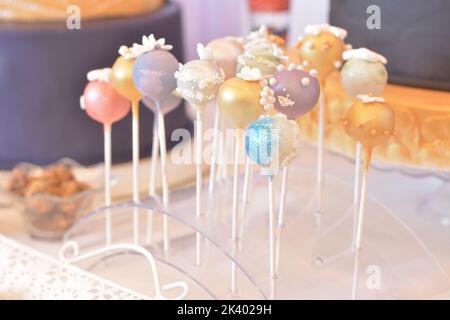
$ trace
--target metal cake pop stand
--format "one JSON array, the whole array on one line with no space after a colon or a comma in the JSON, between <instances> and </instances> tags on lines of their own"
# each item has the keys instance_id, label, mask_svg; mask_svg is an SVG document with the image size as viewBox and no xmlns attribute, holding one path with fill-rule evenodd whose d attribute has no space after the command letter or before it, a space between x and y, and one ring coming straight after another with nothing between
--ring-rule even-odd
<instances>
[{"instance_id":1,"label":"metal cake pop stand","mask_svg":"<svg viewBox=\"0 0 450 320\"><path fill-rule=\"evenodd\" d=\"M77 245L80 254L85 254L105 247L104 222L106 209L112 214L112 244L124 244L133 242L133 211L137 209L139 213L139 239L145 239L148 231L146 227L147 216L151 211L156 216L169 216L171 235L170 251L164 252L163 247L162 226L155 225L153 244L141 243L154 257L158 266L164 265L174 270L178 280L184 278L204 292L206 297L217 299L266 299L272 297L279 299L350 299L352 295L352 284L357 284L357 299L426 299L440 297L450 290L450 280L431 253L410 229L379 203L368 197L362 249L357 258L352 247L354 224L352 212L353 187L332 176L325 175L323 185L323 213L319 229L316 222L317 218L306 206L315 195L315 172L301 169L300 161L291 165L286 198L285 225L276 227L277 279L269 277L269 247L268 198L266 178L255 172L252 184L251 200L247 203L245 218L240 213L242 234L237 244L230 239L231 229L232 196L231 183L219 183L213 196L204 198L205 216L195 218L195 186L172 192L169 210L164 212L158 198L147 198L136 204L129 202L94 211L80 220L66 233L65 241ZM87 268L96 273L101 273L109 268L116 268L121 264L128 265L134 261L133 253L123 248L118 256L117 251L98 259L93 259ZM196 232L202 234L202 265L196 265ZM231 293L231 262L237 264L237 294ZM275 179L275 190L279 190L281 175ZM355 260L359 265L355 274ZM276 206L280 202L277 195ZM208 186L205 182L205 195Z\"/></svg>"}]
</instances>

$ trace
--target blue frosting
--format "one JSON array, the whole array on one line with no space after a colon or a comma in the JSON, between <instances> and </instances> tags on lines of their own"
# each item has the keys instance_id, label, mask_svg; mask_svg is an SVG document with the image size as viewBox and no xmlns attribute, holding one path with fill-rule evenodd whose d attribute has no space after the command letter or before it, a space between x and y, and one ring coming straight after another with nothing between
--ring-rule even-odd
<instances>
[{"instance_id":1,"label":"blue frosting","mask_svg":"<svg viewBox=\"0 0 450 320\"><path fill-rule=\"evenodd\" d=\"M264 117L252 123L247 129L245 135L245 147L248 157L254 162L263 167L270 167L273 163L274 157L278 155L275 151L278 151L279 141L279 134L275 130L277 129L275 117Z\"/></svg>"}]
</instances>

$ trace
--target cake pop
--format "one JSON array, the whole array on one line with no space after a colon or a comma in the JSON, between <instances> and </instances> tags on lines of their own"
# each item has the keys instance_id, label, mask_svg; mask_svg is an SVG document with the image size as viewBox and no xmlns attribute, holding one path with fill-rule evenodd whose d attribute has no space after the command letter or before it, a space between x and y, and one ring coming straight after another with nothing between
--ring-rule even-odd
<instances>
[{"instance_id":1,"label":"cake pop","mask_svg":"<svg viewBox=\"0 0 450 320\"><path fill-rule=\"evenodd\" d=\"M323 82L332 73L341 68L343 59L342 54L346 47L344 40L347 34L346 30L326 24L322 24L318 25L308 25L305 29L305 37L299 39L296 45L299 51L304 67L308 70L314 69L318 72L318 76Z\"/></svg>"},{"instance_id":2,"label":"cake pop","mask_svg":"<svg viewBox=\"0 0 450 320\"><path fill-rule=\"evenodd\" d=\"M260 70L263 76L269 76L276 72L279 65L287 61L287 57L282 49L273 42L264 24L259 30L255 31L250 34L244 47L245 49L245 53L238 57L238 62L237 71L240 72L245 67L254 68Z\"/></svg>"},{"instance_id":3,"label":"cake pop","mask_svg":"<svg viewBox=\"0 0 450 320\"><path fill-rule=\"evenodd\" d=\"M320 81L321 89L319 108L318 126L317 135L317 171L316 182L317 188L315 201L317 205L316 211L318 222L322 210L321 206L322 198L323 162L324 140L325 112L325 97L324 92L326 79L331 73L339 69L342 65L342 53L347 48L344 42L347 32L343 29L325 24L318 25L308 25L305 29L305 37L299 39L296 45L299 51L300 58L305 69L316 73Z\"/></svg>"},{"instance_id":4,"label":"cake pop","mask_svg":"<svg viewBox=\"0 0 450 320\"><path fill-rule=\"evenodd\" d=\"M235 155L233 181L232 230L232 239L237 241L239 236L238 216L239 212L239 162L241 157L242 129L246 128L250 123L258 119L262 114L264 110L259 103L259 99L261 88L260 82L263 78L258 69L252 69L245 67L237 76L225 81L220 88L217 98L217 103L220 111L232 122L235 127ZM235 264L232 262L232 292L236 292L237 288L236 279L236 271ZM245 180L248 185L249 168L250 162L246 163L246 171Z\"/></svg>"},{"instance_id":5,"label":"cake pop","mask_svg":"<svg viewBox=\"0 0 450 320\"><path fill-rule=\"evenodd\" d=\"M237 59L240 55L244 53L244 48L242 44L238 39L230 37L226 37L213 40L207 44L206 48L210 49L212 54L212 58L217 64L223 70L225 75L225 80L235 76L236 72L237 63Z\"/></svg>"},{"instance_id":6,"label":"cake pop","mask_svg":"<svg viewBox=\"0 0 450 320\"><path fill-rule=\"evenodd\" d=\"M256 80L245 80L240 77L233 77L233 78L226 80L220 88L217 98L217 103L220 111L233 123L236 128L243 129L247 127L252 122L258 119L264 110L259 103L260 98L261 86L257 78L253 78Z\"/></svg>"},{"instance_id":7,"label":"cake pop","mask_svg":"<svg viewBox=\"0 0 450 320\"><path fill-rule=\"evenodd\" d=\"M189 62L184 65L180 64L179 69L175 74L177 81L177 87L176 91L196 109L196 168L196 214L197 218L203 215L202 200L202 155L203 143L202 139L203 131L203 111L207 104L215 99L220 86L223 82L225 78L225 72L213 61L212 52L210 48L206 48L201 44L197 44L197 50L200 60L194 60ZM197 265L201 264L200 245L200 234L197 232Z\"/></svg>"},{"instance_id":8,"label":"cake pop","mask_svg":"<svg viewBox=\"0 0 450 320\"><path fill-rule=\"evenodd\" d=\"M244 53L244 47L239 39L231 37L222 38L216 39L208 43L207 48L211 50L212 57L219 67L223 69L225 74L225 79L229 79L235 76L237 65L237 58ZM209 190L209 196L213 195L216 177L216 164L219 151L218 130L221 122L219 109L215 108L214 125L214 135L212 145L212 153L210 165Z\"/></svg>"},{"instance_id":9,"label":"cake pop","mask_svg":"<svg viewBox=\"0 0 450 320\"><path fill-rule=\"evenodd\" d=\"M341 82L343 87L347 94L355 98L359 95L370 94L377 95L383 92L386 85L388 76L387 70L384 65L388 62L386 58L372 51L365 48L344 51L343 56L345 63L341 71ZM361 143L356 142L355 157L354 193L353 201L355 217L355 232L354 237L356 237L356 217L359 197L362 150Z\"/></svg>"},{"instance_id":10,"label":"cake pop","mask_svg":"<svg viewBox=\"0 0 450 320\"><path fill-rule=\"evenodd\" d=\"M273 83L268 85L273 91L273 96L275 100L274 106L277 111L283 113L290 119L294 120L303 115L311 111L318 101L320 93L320 85L318 79L309 73L302 70L302 66L290 65L288 69L282 68L273 75L269 82ZM268 91L265 87L263 91ZM269 102L269 107L271 106Z\"/></svg>"},{"instance_id":11,"label":"cake pop","mask_svg":"<svg viewBox=\"0 0 450 320\"><path fill-rule=\"evenodd\" d=\"M89 82L86 86L80 100L81 108L93 119L103 125L104 131L104 163L105 167L104 174L105 202L105 208L111 205L110 171L111 173L111 130L112 124L124 118L130 110L129 101L116 92L110 82L110 78L111 68L106 68L90 71L87 75ZM105 213L105 235L107 244L111 244L111 217L108 209Z\"/></svg>"},{"instance_id":12,"label":"cake pop","mask_svg":"<svg viewBox=\"0 0 450 320\"><path fill-rule=\"evenodd\" d=\"M198 111L202 111L207 104L215 99L218 90L225 78L225 72L217 64L213 59L212 50L203 46L202 44L198 44L197 49L200 59L198 60L192 60L184 65L180 64L179 69L175 74L177 81L177 87L176 91Z\"/></svg>"},{"instance_id":13,"label":"cake pop","mask_svg":"<svg viewBox=\"0 0 450 320\"><path fill-rule=\"evenodd\" d=\"M262 101L266 109L274 106L277 111L285 115L290 119L294 120L311 111L318 101L320 93L320 85L318 79L309 73L303 70L303 66L299 65L291 64L288 67L280 66L278 71L269 80L267 86L263 89L262 94L267 93L262 97ZM283 225L286 190L288 175L288 165L283 168L281 187L278 221L279 226ZM273 97L276 102L272 103L269 97Z\"/></svg>"},{"instance_id":14,"label":"cake pop","mask_svg":"<svg viewBox=\"0 0 450 320\"><path fill-rule=\"evenodd\" d=\"M341 71L341 79L343 87L347 94L353 97L363 94L370 94L377 95L382 93L387 83L388 74L385 65L388 61L385 57L365 48L344 51L343 58L346 61Z\"/></svg>"},{"instance_id":15,"label":"cake pop","mask_svg":"<svg viewBox=\"0 0 450 320\"><path fill-rule=\"evenodd\" d=\"M343 124L347 133L356 140L362 144L366 152L370 151L376 146L384 143L390 138L393 133L394 127L394 112L389 106L385 104L383 98L373 97L365 95L360 95L357 101L352 105L344 119ZM370 158L365 160L365 167L368 167L370 160Z\"/></svg>"},{"instance_id":16,"label":"cake pop","mask_svg":"<svg viewBox=\"0 0 450 320\"><path fill-rule=\"evenodd\" d=\"M154 123L154 131L159 137L159 141L161 157L162 187L163 185L163 207L167 211L169 203L169 191L166 165L167 161L166 156L166 136L164 118L164 114L172 109L174 105L169 102L174 99L172 93L176 88L176 79L172 76L178 70L178 61L168 50L172 50L172 46L166 44L164 39L156 40L152 33L149 37L143 36L141 48L141 53L137 58L133 66L132 77L136 87L146 98L153 99L156 112L155 116L157 123ZM169 248L168 225L168 216L163 216L163 227L164 249L166 252ZM150 188L149 192L153 192L152 188Z\"/></svg>"},{"instance_id":17,"label":"cake pop","mask_svg":"<svg viewBox=\"0 0 450 320\"><path fill-rule=\"evenodd\" d=\"M373 148L388 141L390 137L394 134L395 122L395 118L394 111L385 103L383 98L373 97L365 95L360 95L358 100L352 105L343 121L343 124L347 133L362 145L364 152L364 171L361 190L361 198L358 212L357 223L355 246L356 251L355 256L355 270L353 275L358 275L359 257L359 251L361 247L365 208L367 193L368 175L372 154ZM352 291L352 297L356 298L357 281L358 277L354 276Z\"/></svg>"},{"instance_id":18,"label":"cake pop","mask_svg":"<svg viewBox=\"0 0 450 320\"><path fill-rule=\"evenodd\" d=\"M276 279L276 272L274 234L274 213L275 209L274 204L273 176L275 175L278 168L286 166L298 155L300 147L300 131L296 122L288 119L283 114L278 114L274 116L263 116L258 120L250 125L247 130L245 136L245 144L246 152L249 158L263 168L263 172L267 175L269 188L269 239L270 273L271 279Z\"/></svg>"},{"instance_id":19,"label":"cake pop","mask_svg":"<svg viewBox=\"0 0 450 320\"><path fill-rule=\"evenodd\" d=\"M137 57L142 53L141 49L141 45L134 43L132 47L121 46L118 51L120 55L116 60L113 65L111 73L111 83L118 93L131 101L132 117L132 181L133 201L137 204L139 201L139 191L138 178L139 174L138 170L139 160L139 101L142 96L135 86L132 77L132 71L133 65ZM135 245L139 243L139 221L138 210L136 207L133 214L134 218L133 229L133 236Z\"/></svg>"}]
</instances>

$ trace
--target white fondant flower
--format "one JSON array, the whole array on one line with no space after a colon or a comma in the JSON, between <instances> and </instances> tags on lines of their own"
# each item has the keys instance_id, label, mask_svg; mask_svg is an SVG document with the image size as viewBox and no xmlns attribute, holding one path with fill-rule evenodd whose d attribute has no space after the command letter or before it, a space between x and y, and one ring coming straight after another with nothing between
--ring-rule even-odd
<instances>
[{"instance_id":1,"label":"white fondant flower","mask_svg":"<svg viewBox=\"0 0 450 320\"><path fill-rule=\"evenodd\" d=\"M110 78L111 70L111 68L104 68L102 69L98 69L92 70L87 73L87 77L88 81L93 81L98 80L104 82L109 82Z\"/></svg>"},{"instance_id":2,"label":"white fondant flower","mask_svg":"<svg viewBox=\"0 0 450 320\"><path fill-rule=\"evenodd\" d=\"M358 95L357 97L364 103L381 102L385 102L385 99L380 97L376 97L367 95Z\"/></svg>"},{"instance_id":3,"label":"white fondant flower","mask_svg":"<svg viewBox=\"0 0 450 320\"><path fill-rule=\"evenodd\" d=\"M153 33L148 36L143 35L142 39L142 53L144 53L157 49L170 51L173 47L174 46L165 43L165 38L156 39Z\"/></svg>"},{"instance_id":4,"label":"white fondant flower","mask_svg":"<svg viewBox=\"0 0 450 320\"><path fill-rule=\"evenodd\" d=\"M197 53L201 61L202 60L213 60L213 53L212 49L208 47L203 45L202 43L198 43L197 46Z\"/></svg>"},{"instance_id":5,"label":"white fondant flower","mask_svg":"<svg viewBox=\"0 0 450 320\"><path fill-rule=\"evenodd\" d=\"M342 39L345 39L347 35L347 31L344 29L326 24L317 24L313 25L307 25L305 29L305 34L319 35L320 33L325 32L329 32L333 34L333 35Z\"/></svg>"},{"instance_id":6,"label":"white fondant flower","mask_svg":"<svg viewBox=\"0 0 450 320\"><path fill-rule=\"evenodd\" d=\"M165 38L156 39L152 33L148 36L143 35L142 40L142 44L134 43L131 47L123 46L119 47L119 54L126 59L135 59L141 55L148 52L152 51L156 49L167 50L172 50L173 46L165 43Z\"/></svg>"},{"instance_id":7,"label":"white fondant flower","mask_svg":"<svg viewBox=\"0 0 450 320\"><path fill-rule=\"evenodd\" d=\"M261 71L257 68L251 68L247 66L244 66L241 70L236 76L244 80L251 81L258 81L263 79L264 77Z\"/></svg>"},{"instance_id":8,"label":"white fondant flower","mask_svg":"<svg viewBox=\"0 0 450 320\"><path fill-rule=\"evenodd\" d=\"M388 62L386 58L383 56L377 53L366 48L358 48L360 49L347 50L343 52L342 56L344 60L357 59L361 59L372 62L378 62L384 64Z\"/></svg>"},{"instance_id":9,"label":"white fondant flower","mask_svg":"<svg viewBox=\"0 0 450 320\"><path fill-rule=\"evenodd\" d=\"M142 45L135 43L130 47L124 46L124 45L119 48L119 54L128 60L131 59L135 59L141 54L142 50Z\"/></svg>"},{"instance_id":10,"label":"white fondant flower","mask_svg":"<svg viewBox=\"0 0 450 320\"><path fill-rule=\"evenodd\" d=\"M261 25L259 29L250 33L250 34L248 37L249 40L252 40L260 38L268 38L269 36L268 30L266 25Z\"/></svg>"}]
</instances>

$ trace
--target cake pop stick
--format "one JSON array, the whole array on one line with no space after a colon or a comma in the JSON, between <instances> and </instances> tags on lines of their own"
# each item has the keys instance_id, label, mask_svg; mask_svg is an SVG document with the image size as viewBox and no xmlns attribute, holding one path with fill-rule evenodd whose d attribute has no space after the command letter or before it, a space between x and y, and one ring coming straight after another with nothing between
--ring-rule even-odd
<instances>
[{"instance_id":1,"label":"cake pop stick","mask_svg":"<svg viewBox=\"0 0 450 320\"><path fill-rule=\"evenodd\" d=\"M220 113L216 107L214 118L214 134L212 144L213 144L212 151L210 166L209 188L209 196L211 197L213 194L216 181L216 175L217 161L219 150L218 151L219 145L218 147L219 139L219 133Z\"/></svg>"},{"instance_id":2,"label":"cake pop stick","mask_svg":"<svg viewBox=\"0 0 450 320\"><path fill-rule=\"evenodd\" d=\"M220 141L221 145L219 151L220 164L219 169L219 175L221 180L227 181L228 175L228 151L226 143L226 134L227 126L225 117L220 116L220 122L219 127L222 134L222 141Z\"/></svg>"},{"instance_id":3,"label":"cake pop stick","mask_svg":"<svg viewBox=\"0 0 450 320\"><path fill-rule=\"evenodd\" d=\"M158 123L158 118L155 114L154 118L153 129L152 151L150 168L149 183L149 196L155 196L156 194L156 180L157 166L159 154L159 146Z\"/></svg>"},{"instance_id":4,"label":"cake pop stick","mask_svg":"<svg viewBox=\"0 0 450 320\"><path fill-rule=\"evenodd\" d=\"M150 198L156 196L156 181L157 167L159 155L159 146L158 123L158 119L156 115L154 117L152 135L152 146L150 164L149 185L148 194ZM153 238L153 210L149 210L147 218L147 236L146 243L152 246ZM147 98L143 98L144 105L151 109L154 105L153 101Z\"/></svg>"},{"instance_id":5,"label":"cake pop stick","mask_svg":"<svg viewBox=\"0 0 450 320\"><path fill-rule=\"evenodd\" d=\"M347 133L356 140L362 144L364 152L364 171L361 191L360 196L361 198L358 212L356 237L355 246L356 251L355 256L355 265L354 274L358 275L359 257L359 251L361 248L363 233L364 218L367 194L368 176L372 153L373 148L386 142L392 136L395 124L395 116L393 111L389 106L385 104L383 98L373 97L365 95L359 95L359 100L354 103L349 110L344 120L343 124ZM358 277L354 276L352 297L356 297L356 293Z\"/></svg>"},{"instance_id":6,"label":"cake pop stick","mask_svg":"<svg viewBox=\"0 0 450 320\"><path fill-rule=\"evenodd\" d=\"M271 284L273 280L277 278L276 269L275 243L274 230L275 208L274 201L273 178L279 167L284 167L288 165L290 161L296 157L299 151L300 145L299 139L300 133L299 127L295 121L289 120L282 114L278 114L274 116L263 116L248 127L245 137L246 151L249 158L263 168L262 173L267 175L269 194L269 262L270 278ZM271 299L274 298L274 286L271 285Z\"/></svg>"},{"instance_id":7,"label":"cake pop stick","mask_svg":"<svg viewBox=\"0 0 450 320\"><path fill-rule=\"evenodd\" d=\"M140 154L139 145L140 147L139 138L139 100L134 100L131 105L132 115L132 175L133 179L132 180L133 202L137 203L140 201L139 192L138 175L139 177L139 166ZM137 244L139 243L139 210L135 206L134 211L134 224L133 228L134 232L134 243Z\"/></svg>"},{"instance_id":8,"label":"cake pop stick","mask_svg":"<svg viewBox=\"0 0 450 320\"><path fill-rule=\"evenodd\" d=\"M219 38L221 39L216 39L210 42L207 46L211 51L212 58L223 71L225 75L225 79L228 79L236 75L237 58L245 51L242 45L238 40L231 38ZM218 133L220 122L220 113L217 107L215 110L214 123L214 131L215 133L213 138L212 155L210 164L209 193L211 197L213 195L216 178L219 141L218 138L219 134Z\"/></svg>"},{"instance_id":9,"label":"cake pop stick","mask_svg":"<svg viewBox=\"0 0 450 320\"><path fill-rule=\"evenodd\" d=\"M279 112L287 116L288 119L294 120L311 111L318 101L320 93L320 88L319 81L315 76L315 72L311 71L309 72L303 71L303 66L300 65L290 64L287 68L281 65L278 70L268 82L268 86L264 88L262 94L265 92L267 97L272 97L273 104L269 103L264 104L264 109L269 109L273 107ZM288 168L284 168L282 178L280 204L278 219L279 225L283 225L286 186L288 177Z\"/></svg>"},{"instance_id":10,"label":"cake pop stick","mask_svg":"<svg viewBox=\"0 0 450 320\"><path fill-rule=\"evenodd\" d=\"M341 72L341 80L343 87L347 94L355 98L359 95L368 94L372 94L377 95L382 93L387 83L388 74L384 65L388 62L385 57L365 48L349 50L344 51L343 58L345 62ZM362 151L362 146L360 142L356 142L355 159L354 192L353 202L354 208L354 229L353 246L356 241L357 211L359 197Z\"/></svg>"},{"instance_id":11,"label":"cake pop stick","mask_svg":"<svg viewBox=\"0 0 450 320\"><path fill-rule=\"evenodd\" d=\"M288 167L284 167L282 171L282 178L280 194L280 203L278 217L278 226L282 226L284 223L285 201L286 201L286 190L287 186L288 172L289 168Z\"/></svg>"},{"instance_id":12,"label":"cake pop stick","mask_svg":"<svg viewBox=\"0 0 450 320\"><path fill-rule=\"evenodd\" d=\"M120 57L118 57L113 65L111 75L111 82L117 92L126 98L131 101L132 115L132 185L133 201L138 204L139 200L138 170L139 162L139 101L141 98L141 94L134 85L132 78L132 70L134 62L141 52L141 46L137 44L133 44L133 46L129 48L125 46L121 46L119 50ZM133 213L133 240L135 244L139 244L139 209L134 206Z\"/></svg>"},{"instance_id":13,"label":"cake pop stick","mask_svg":"<svg viewBox=\"0 0 450 320\"><path fill-rule=\"evenodd\" d=\"M353 241L352 245L354 246L356 237L357 219L357 212L359 201L360 182L361 178L361 174L362 152L362 146L360 142L356 142L355 155L355 163L354 180L354 184L353 207L353 221L354 225L353 232Z\"/></svg>"},{"instance_id":14,"label":"cake pop stick","mask_svg":"<svg viewBox=\"0 0 450 320\"><path fill-rule=\"evenodd\" d=\"M180 99L172 94L176 88L176 80L173 76L178 68L178 61L169 51L173 46L165 44L165 39L156 39L152 34L148 37L144 36L142 40L142 52L137 59L133 67L133 81L140 92L146 97L155 102L155 104L149 106L154 112L157 119L157 133L159 141L162 181L163 208L166 212L169 207L169 189L167 173L167 163L166 136L164 118L164 114L171 111L178 106ZM164 251L168 251L169 247L168 222L168 215L163 215L163 235Z\"/></svg>"},{"instance_id":15,"label":"cake pop stick","mask_svg":"<svg viewBox=\"0 0 450 320\"><path fill-rule=\"evenodd\" d=\"M117 93L109 82L111 69L107 68L92 71L88 73L87 77L90 82L85 87L83 95L80 100L81 106L91 118L103 124L104 130L104 163L105 167L104 174L105 202L105 207L111 206L111 191L110 187L111 175L111 130L112 124L124 118L130 110L129 101ZM105 211L105 230L106 244L110 245L112 241L111 222L111 214L109 210Z\"/></svg>"},{"instance_id":16,"label":"cake pop stick","mask_svg":"<svg viewBox=\"0 0 450 320\"><path fill-rule=\"evenodd\" d=\"M235 149L233 177L232 224L232 231L231 236L233 241L237 242L240 234L239 225L239 192L240 188L239 181L239 162L241 158L240 146L242 143L241 131L258 118L263 113L263 109L259 102L261 87L260 81L263 79L262 74L256 69L244 68L237 76L229 79L224 82L219 91L217 99L218 106L223 115L232 122L235 127ZM234 282L236 278L236 268L234 263L232 263L232 272L231 276L232 280L232 292L236 292L238 284Z\"/></svg>"},{"instance_id":17,"label":"cake pop stick","mask_svg":"<svg viewBox=\"0 0 450 320\"><path fill-rule=\"evenodd\" d=\"M203 111L207 104L215 100L217 92L225 77L224 71L213 61L211 49L205 48L202 44L198 44L197 49L200 59L191 61L184 65L180 64L179 69L175 74L177 81L177 92L190 103L196 110L196 181L196 217L199 218L203 215L202 190L202 168L203 134ZM196 261L197 265L201 265L201 236L197 232L196 239Z\"/></svg>"},{"instance_id":18,"label":"cake pop stick","mask_svg":"<svg viewBox=\"0 0 450 320\"><path fill-rule=\"evenodd\" d=\"M315 70L320 81L321 93L319 100L318 113L317 150L317 173L316 178L317 188L317 208L316 213L320 215L321 209L321 202L323 175L323 160L324 142L325 116L326 101L325 100L325 83L328 76L342 66L342 53L346 47L343 40L348 33L343 29L325 24L319 25L308 25L305 29L305 38L300 38L296 46L298 48L303 65L308 70Z\"/></svg>"},{"instance_id":19,"label":"cake pop stick","mask_svg":"<svg viewBox=\"0 0 450 320\"><path fill-rule=\"evenodd\" d=\"M253 171L251 162L249 157L246 156L245 162L244 181L243 185L242 202L243 207L245 208L249 202L250 194L250 187L252 179L252 171ZM243 210L242 215L240 221L240 237L242 237L244 233L244 229L246 218L246 211L248 210Z\"/></svg>"},{"instance_id":20,"label":"cake pop stick","mask_svg":"<svg viewBox=\"0 0 450 320\"><path fill-rule=\"evenodd\" d=\"M148 193L150 197L154 197L156 194L156 178L157 168L159 153L159 146L158 123L158 119L155 115L154 119L153 128L152 152L151 157L149 180L149 191ZM147 224L147 240L146 242L150 245L152 245L153 239L153 210L148 211Z\"/></svg>"}]
</instances>

